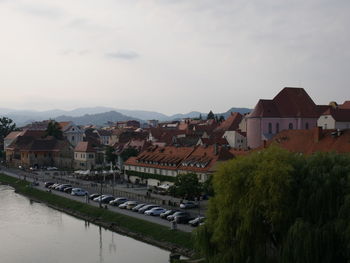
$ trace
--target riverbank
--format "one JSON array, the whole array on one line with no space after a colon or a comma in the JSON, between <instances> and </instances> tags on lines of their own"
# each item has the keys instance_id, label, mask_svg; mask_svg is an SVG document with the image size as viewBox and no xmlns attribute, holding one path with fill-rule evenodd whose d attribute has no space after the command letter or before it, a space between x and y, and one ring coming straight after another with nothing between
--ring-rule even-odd
<instances>
[{"instance_id":1,"label":"riverbank","mask_svg":"<svg viewBox=\"0 0 350 263\"><path fill-rule=\"evenodd\" d=\"M118 233L123 234L141 241L190 257L194 254L192 238L191 234L180 231L175 231L163 226L150 222L113 212L106 209L94 207L90 205L79 202L63 197L54 195L50 193L30 187L30 183L6 175L0 174L0 182L7 184L15 188L16 192L24 195L36 201L44 203L53 208L104 227Z\"/></svg>"}]
</instances>

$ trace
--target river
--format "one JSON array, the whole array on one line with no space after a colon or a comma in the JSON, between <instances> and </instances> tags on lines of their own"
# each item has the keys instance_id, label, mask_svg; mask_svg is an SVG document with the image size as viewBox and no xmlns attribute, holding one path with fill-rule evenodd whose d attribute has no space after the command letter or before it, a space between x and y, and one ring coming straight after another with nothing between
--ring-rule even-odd
<instances>
[{"instance_id":1,"label":"river","mask_svg":"<svg viewBox=\"0 0 350 263\"><path fill-rule=\"evenodd\" d=\"M7 186L0 185L0 263L88 263L92 262L101 263L166 263L169 259L169 252L161 249L125 236L120 235L100 227L55 210L41 203L32 202L27 198L15 193L13 189Z\"/></svg>"}]
</instances>

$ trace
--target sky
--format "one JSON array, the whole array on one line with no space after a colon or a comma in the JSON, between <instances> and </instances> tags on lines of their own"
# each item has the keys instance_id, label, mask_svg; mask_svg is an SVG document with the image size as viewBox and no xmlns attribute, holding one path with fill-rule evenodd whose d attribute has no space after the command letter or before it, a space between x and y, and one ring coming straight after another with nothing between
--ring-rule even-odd
<instances>
[{"instance_id":1,"label":"sky","mask_svg":"<svg viewBox=\"0 0 350 263\"><path fill-rule=\"evenodd\" d=\"M350 1L344 0L146 0L0 0L0 108L45 110L57 108L66 110L81 107L104 106L127 109L155 110L166 114L185 113L193 110L223 112L232 107L254 107L260 98L271 99L284 87L303 87L317 104L327 104L331 101L342 102L350 97L349 87L350 79Z\"/></svg>"}]
</instances>

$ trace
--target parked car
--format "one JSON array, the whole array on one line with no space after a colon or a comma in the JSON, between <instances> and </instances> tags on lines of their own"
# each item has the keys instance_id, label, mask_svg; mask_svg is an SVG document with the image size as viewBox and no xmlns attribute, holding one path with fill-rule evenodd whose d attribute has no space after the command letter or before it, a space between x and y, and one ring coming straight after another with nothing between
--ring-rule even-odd
<instances>
[{"instance_id":1,"label":"parked car","mask_svg":"<svg viewBox=\"0 0 350 263\"><path fill-rule=\"evenodd\" d=\"M61 184L55 183L53 184L48 186L49 189L54 189Z\"/></svg>"},{"instance_id":2,"label":"parked car","mask_svg":"<svg viewBox=\"0 0 350 263\"><path fill-rule=\"evenodd\" d=\"M72 187L68 187L64 189L64 192L70 194L71 194L72 189L74 188Z\"/></svg>"},{"instance_id":3,"label":"parked car","mask_svg":"<svg viewBox=\"0 0 350 263\"><path fill-rule=\"evenodd\" d=\"M131 210L139 204L137 201L133 201L135 202L133 203L128 204L126 208L127 210Z\"/></svg>"},{"instance_id":4,"label":"parked car","mask_svg":"<svg viewBox=\"0 0 350 263\"><path fill-rule=\"evenodd\" d=\"M53 182L47 181L49 182L45 182L44 184L45 188L47 188L55 183Z\"/></svg>"},{"instance_id":5,"label":"parked car","mask_svg":"<svg viewBox=\"0 0 350 263\"><path fill-rule=\"evenodd\" d=\"M72 185L68 184L61 184L60 186L56 187L56 190L62 191L66 188L68 187L72 187Z\"/></svg>"},{"instance_id":6,"label":"parked car","mask_svg":"<svg viewBox=\"0 0 350 263\"><path fill-rule=\"evenodd\" d=\"M72 187L72 185L67 184L65 185L60 185L62 186L58 187L58 190L63 192L66 188Z\"/></svg>"},{"instance_id":7,"label":"parked car","mask_svg":"<svg viewBox=\"0 0 350 263\"><path fill-rule=\"evenodd\" d=\"M135 206L139 203L135 201L127 201L123 203L118 206L118 207L122 209L126 209L129 205L135 204Z\"/></svg>"},{"instance_id":8,"label":"parked car","mask_svg":"<svg viewBox=\"0 0 350 263\"><path fill-rule=\"evenodd\" d=\"M151 209L155 207L158 207L158 205L150 204L151 205L146 205L139 209L138 212L139 213L143 214L144 212Z\"/></svg>"},{"instance_id":9,"label":"parked car","mask_svg":"<svg viewBox=\"0 0 350 263\"><path fill-rule=\"evenodd\" d=\"M165 219L167 219L167 215L168 216L180 211L181 210L175 210L171 209L173 210L168 210L160 214L160 218Z\"/></svg>"},{"instance_id":10,"label":"parked car","mask_svg":"<svg viewBox=\"0 0 350 263\"><path fill-rule=\"evenodd\" d=\"M101 194L98 193L94 193L90 195L89 198L91 200L92 200L100 196Z\"/></svg>"},{"instance_id":11,"label":"parked car","mask_svg":"<svg viewBox=\"0 0 350 263\"><path fill-rule=\"evenodd\" d=\"M82 196L87 195L88 193L87 191L81 188L73 188L71 192L71 195Z\"/></svg>"},{"instance_id":12,"label":"parked car","mask_svg":"<svg viewBox=\"0 0 350 263\"><path fill-rule=\"evenodd\" d=\"M100 199L102 202L102 199L106 197L110 196L112 195L101 195L93 199L93 201L98 202L100 202Z\"/></svg>"},{"instance_id":13,"label":"parked car","mask_svg":"<svg viewBox=\"0 0 350 263\"><path fill-rule=\"evenodd\" d=\"M141 203L143 204L139 204L135 206L135 207L131 209L133 212L138 212L139 209L148 204Z\"/></svg>"},{"instance_id":14,"label":"parked car","mask_svg":"<svg viewBox=\"0 0 350 263\"><path fill-rule=\"evenodd\" d=\"M197 216L195 219L191 220L188 222L191 226L195 227L199 225L201 224L199 223L203 223L205 219L205 217L201 216Z\"/></svg>"},{"instance_id":15,"label":"parked car","mask_svg":"<svg viewBox=\"0 0 350 263\"><path fill-rule=\"evenodd\" d=\"M154 216L158 216L162 213L166 211L167 210L161 207L155 207L149 210L147 210L143 213L146 215Z\"/></svg>"},{"instance_id":16,"label":"parked car","mask_svg":"<svg viewBox=\"0 0 350 263\"><path fill-rule=\"evenodd\" d=\"M119 205L124 203L128 201L128 199L124 197L118 197L120 198L115 198L115 199L110 201L109 204L115 206L119 206Z\"/></svg>"},{"instance_id":17,"label":"parked car","mask_svg":"<svg viewBox=\"0 0 350 263\"><path fill-rule=\"evenodd\" d=\"M187 212L179 211L177 212L174 213L174 214L167 216L167 220L170 221L172 221L176 219L176 217L184 216L188 216L189 218L189 214Z\"/></svg>"},{"instance_id":18,"label":"parked car","mask_svg":"<svg viewBox=\"0 0 350 263\"><path fill-rule=\"evenodd\" d=\"M180 208L185 209L195 208L199 206L198 205L196 202L192 201L186 201L180 204Z\"/></svg>"},{"instance_id":19,"label":"parked car","mask_svg":"<svg viewBox=\"0 0 350 263\"><path fill-rule=\"evenodd\" d=\"M101 199L101 203L108 204L110 204L108 203L116 198L113 196L106 196Z\"/></svg>"},{"instance_id":20,"label":"parked car","mask_svg":"<svg viewBox=\"0 0 350 263\"><path fill-rule=\"evenodd\" d=\"M179 212L179 214L175 213L174 215L174 219L176 223L187 223L192 219L188 213L184 212Z\"/></svg>"},{"instance_id":21,"label":"parked car","mask_svg":"<svg viewBox=\"0 0 350 263\"><path fill-rule=\"evenodd\" d=\"M54 171L59 169L56 167L47 167L46 170L50 171Z\"/></svg>"}]
</instances>

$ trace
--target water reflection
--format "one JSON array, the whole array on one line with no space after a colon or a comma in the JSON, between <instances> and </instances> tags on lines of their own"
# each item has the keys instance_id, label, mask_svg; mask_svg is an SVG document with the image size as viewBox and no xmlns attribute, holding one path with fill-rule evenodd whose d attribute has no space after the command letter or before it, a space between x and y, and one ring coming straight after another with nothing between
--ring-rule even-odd
<instances>
[{"instance_id":1,"label":"water reflection","mask_svg":"<svg viewBox=\"0 0 350 263\"><path fill-rule=\"evenodd\" d=\"M40 203L31 202L26 198L17 194L9 187L0 185L0 262L13 263L11 262L36 263L56 262L59 263L76 262L74 263L86 262L109 263L109 262L132 263L138 262L147 263L161 263L168 262L169 252L160 249L124 236L115 233L92 224L84 220L80 220L50 208Z\"/></svg>"}]
</instances>

